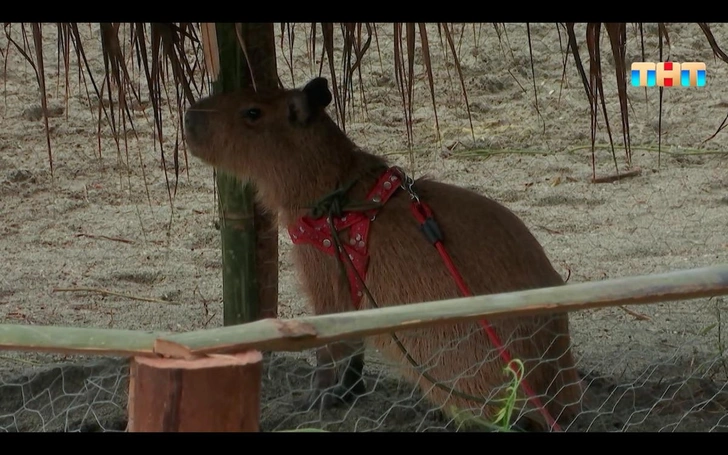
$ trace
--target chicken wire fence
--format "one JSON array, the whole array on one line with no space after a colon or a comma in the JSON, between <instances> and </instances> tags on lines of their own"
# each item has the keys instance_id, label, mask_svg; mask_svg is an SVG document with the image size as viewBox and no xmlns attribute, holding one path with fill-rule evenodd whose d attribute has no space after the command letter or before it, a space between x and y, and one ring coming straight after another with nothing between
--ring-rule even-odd
<instances>
[{"instance_id":1,"label":"chicken wire fence","mask_svg":"<svg viewBox=\"0 0 728 455\"><path fill-rule=\"evenodd\" d=\"M670 325L654 330L642 319L630 321L618 307L600 311L614 319L594 332L583 330L593 316L586 312L572 313L574 351L584 393L581 402L581 410L574 421L561 428L566 431L728 431L728 359L725 354L724 321L719 320L719 311L725 311L725 303L721 298L707 302L673 302L639 306L641 317L661 316L672 321ZM268 429L316 428L334 431L467 431L493 429L493 420L479 418L482 404L476 402L459 417L445 415L442 408L423 397L420 389L393 373L394 364L381 358L376 351L367 351L365 374L367 391L350 404L341 404L332 410L314 409L305 413L293 406L291 396L301 397L311 390L313 373L306 359L281 354L273 357L264 381L268 381L261 420ZM426 370L457 355L458 346L451 346L419 366ZM505 372L500 378L502 382L490 395L504 408L503 389L516 385ZM452 377L437 378L457 390L459 380L473 375L476 365L466 371L453 371ZM631 332L650 332L652 340L634 336ZM504 366L493 349L487 359ZM476 325L470 337L486 336ZM403 344L409 339L408 332L402 332ZM543 403L549 398L540 396ZM512 415L519 416L517 408Z\"/></svg>"},{"instance_id":2,"label":"chicken wire fence","mask_svg":"<svg viewBox=\"0 0 728 455\"><path fill-rule=\"evenodd\" d=\"M0 369L0 431L11 432L67 432L90 431L123 431L126 427L126 413L128 394L128 363L125 359L68 358L63 361L49 356L16 354L6 358Z\"/></svg>"},{"instance_id":3,"label":"chicken wire fence","mask_svg":"<svg viewBox=\"0 0 728 455\"><path fill-rule=\"evenodd\" d=\"M594 316L590 311L571 313L574 352L583 390L579 413L561 430L575 432L604 431L674 431L719 432L728 430L728 357L725 353L725 323L719 316L727 307L722 297L700 301L668 302L639 306L639 319L617 307L600 310L606 317L598 330L583 330ZM476 403L456 415L443 413L443 408L429 400L427 394L397 373L397 367L411 367L410 363L394 364L369 347L365 352L364 378L366 391L348 403L339 402L331 408L303 408L300 399L312 390L314 367L313 352L274 352L264 356L261 404L261 431L317 429L328 431L467 431L520 430L481 416L483 403ZM126 431L129 368L127 359L109 358L67 358L65 362L42 366L38 363L45 356L35 356L37 366L30 367L25 355L15 355L14 367L5 366L0 371L0 431ZM510 387L519 385L504 373L500 378L491 376L496 386L484 401L496 402L496 408L505 410ZM451 362L463 343L457 342L427 359L419 360L419 371L434 371L440 362ZM452 376L435 378L458 391L458 382L473 376L478 364L464 371L452 370ZM430 329L397 332L404 346L413 347ZM670 322L659 329L649 328L648 318L657 317ZM493 349L482 361L505 365ZM476 323L467 338L486 336ZM518 417L523 400L519 397L515 402L514 417ZM504 341L505 348L512 348L516 337ZM640 333L649 332L649 337L635 336ZM542 402L548 402L548 397L541 395Z\"/></svg>"}]
</instances>

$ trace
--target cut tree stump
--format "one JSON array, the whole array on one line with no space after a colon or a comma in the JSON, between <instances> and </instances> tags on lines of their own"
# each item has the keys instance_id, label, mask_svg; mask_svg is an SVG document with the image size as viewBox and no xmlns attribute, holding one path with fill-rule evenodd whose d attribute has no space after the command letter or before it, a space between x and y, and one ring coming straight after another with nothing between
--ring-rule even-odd
<instances>
[{"instance_id":1,"label":"cut tree stump","mask_svg":"<svg viewBox=\"0 0 728 455\"><path fill-rule=\"evenodd\" d=\"M260 395L262 372L262 354L258 351L253 350L233 355L213 355L190 360L162 358L134 357L131 362L128 411L129 415L128 432L259 432Z\"/></svg>"}]
</instances>

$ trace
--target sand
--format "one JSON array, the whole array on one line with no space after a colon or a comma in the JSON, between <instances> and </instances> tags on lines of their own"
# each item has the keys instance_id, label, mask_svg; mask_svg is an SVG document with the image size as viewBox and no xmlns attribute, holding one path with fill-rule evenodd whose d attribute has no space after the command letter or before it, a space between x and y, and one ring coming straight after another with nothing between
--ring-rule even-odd
<instances>
[{"instance_id":1,"label":"sand","mask_svg":"<svg viewBox=\"0 0 728 455\"><path fill-rule=\"evenodd\" d=\"M728 178L723 131L706 144L728 112L728 99L721 88L728 82L728 64L715 60L697 24L670 25L671 60L708 62L708 86L701 88L664 89L662 155L657 155L658 90L629 87L633 165L643 169L639 176L614 183L592 184L589 108L581 81L570 57L562 87L562 53L554 24L532 24L535 83L531 76L525 25L510 24L501 43L489 24L475 34L469 27L462 36L462 65L475 137L474 144L463 100L452 59L444 58L435 27L430 36L438 86L437 111L443 144L437 144L432 104L418 57L414 106L415 160L408 157L401 103L392 66L381 65L375 48L361 67L367 106L366 114L358 94L345 128L354 140L375 153L386 155L416 176L424 174L476 190L509 206L533 230L559 271L573 283L694 268L728 262ZM180 332L222 325L220 242L216 218L212 170L194 158L181 156L180 174L171 205L158 147L152 141L151 108L134 110L138 140L128 133L128 150L117 151L108 127L103 126L101 157L97 146L96 101L90 104L73 66L66 105L63 72L56 74L56 29L44 28L54 176L51 180L43 121L38 116L38 91L34 73L16 50L10 49L0 111L0 323L114 328ZM725 354L725 299L715 298L578 312L572 315L574 348L594 401L570 431L725 431L728 427L728 360ZM125 429L126 361L4 352L0 356L0 431L108 431ZM370 393L353 405L326 413L302 413L291 407L292 397L306 389L311 372L308 354L276 353L267 363L261 425L267 430L318 428L334 431L413 431L458 429L373 356L368 365ZM308 314L290 262L290 240L280 232L280 316L293 317ZM626 169L611 57L603 56L607 105L620 170ZM284 84L300 85L316 74L306 59L302 28L297 34L294 81L282 55L278 61ZM601 116L595 165L599 175L614 174L615 166ZM168 176L175 178L170 156L176 134L173 115L165 128ZM392 62L391 26L378 30L383 62ZM97 40L87 46L89 62L100 80L103 64ZM646 59L657 60L656 26L647 26ZM149 302L95 292L53 291L88 287L157 301ZM638 60L640 45L630 27L627 61ZM718 43L728 47L728 25L713 25ZM489 149L491 155L468 155L467 148ZM80 29L87 38L99 36L85 26ZM7 39L2 36L0 48L7 49Z\"/></svg>"}]
</instances>

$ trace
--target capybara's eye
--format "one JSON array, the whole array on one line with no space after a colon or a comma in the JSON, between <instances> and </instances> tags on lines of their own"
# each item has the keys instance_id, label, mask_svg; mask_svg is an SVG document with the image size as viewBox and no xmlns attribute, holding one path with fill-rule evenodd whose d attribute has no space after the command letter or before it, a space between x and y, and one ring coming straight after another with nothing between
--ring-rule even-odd
<instances>
[{"instance_id":1,"label":"capybara's eye","mask_svg":"<svg viewBox=\"0 0 728 455\"><path fill-rule=\"evenodd\" d=\"M249 109L245 109L242 113L244 118L251 120L257 120L261 115L261 110L257 108L250 108Z\"/></svg>"}]
</instances>

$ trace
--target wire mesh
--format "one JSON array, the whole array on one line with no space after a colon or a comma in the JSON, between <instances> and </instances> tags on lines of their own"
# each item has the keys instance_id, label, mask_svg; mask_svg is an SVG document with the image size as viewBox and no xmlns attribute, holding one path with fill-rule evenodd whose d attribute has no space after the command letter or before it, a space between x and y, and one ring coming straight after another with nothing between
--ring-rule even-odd
<instances>
[{"instance_id":1,"label":"wire mesh","mask_svg":"<svg viewBox=\"0 0 728 455\"><path fill-rule=\"evenodd\" d=\"M27 362L21 362L23 357L15 356L15 367L6 366L0 367L0 432L117 432L126 430L126 414L128 395L128 374L127 361L118 359L68 359L64 362L44 356L35 356L44 363L30 368Z\"/></svg>"},{"instance_id":2,"label":"wire mesh","mask_svg":"<svg viewBox=\"0 0 728 455\"><path fill-rule=\"evenodd\" d=\"M618 308L593 312L603 314L596 334L588 324L595 314L572 313L573 343L583 390L575 419L562 427L563 431L577 432L600 431L698 431L728 431L728 359L725 352L725 322L715 320L718 311L725 311L725 303L720 299L705 302L671 302L635 307L642 318L663 317L673 322L656 329L645 319L636 319ZM482 404L475 403L463 414L443 412L444 408L426 397L431 387L421 389L395 373L401 364L386 360L370 349L365 370L366 392L349 403L340 403L336 408L306 410L294 405L296 399L312 390L314 357L279 353L273 356L267 371L261 424L266 430L319 429L330 431L486 431L500 430L521 431L522 427L495 422L481 414ZM516 384L505 372L489 397L496 400L496 407L506 409L503 393ZM436 362L446 362L456 354L443 348L442 353L421 366L426 368ZM452 377L440 378L443 382L451 381L456 386L471 371L453 371ZM649 338L622 334L626 331L637 334L649 331ZM523 406L524 396L519 396L515 407ZM487 361L502 363L493 353ZM485 336L476 328L470 336ZM515 421L521 413L516 408L513 415ZM549 397L540 395L542 401L547 402Z\"/></svg>"}]
</instances>

